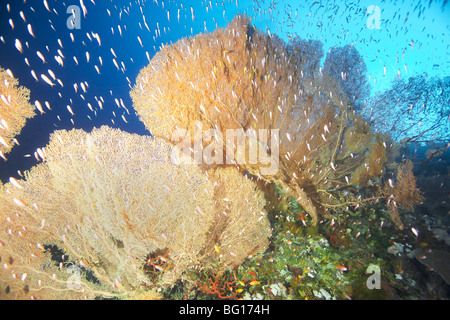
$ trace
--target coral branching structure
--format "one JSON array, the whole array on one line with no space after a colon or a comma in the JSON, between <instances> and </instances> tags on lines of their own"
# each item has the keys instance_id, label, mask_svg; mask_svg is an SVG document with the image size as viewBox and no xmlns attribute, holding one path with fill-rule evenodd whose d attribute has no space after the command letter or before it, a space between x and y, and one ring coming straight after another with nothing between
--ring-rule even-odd
<instances>
[{"instance_id":1,"label":"coral branching structure","mask_svg":"<svg viewBox=\"0 0 450 320\"><path fill-rule=\"evenodd\" d=\"M369 83L366 78L367 68L361 56L355 46L351 45L346 45L343 47L335 47L331 48L325 59L323 68L328 77L332 77L339 82L342 92L339 92L340 95L348 98L356 108L360 109L364 103L365 100L369 98L370 88Z\"/></svg>"},{"instance_id":2,"label":"coral branching structure","mask_svg":"<svg viewBox=\"0 0 450 320\"><path fill-rule=\"evenodd\" d=\"M32 118L35 114L33 106L29 104L29 99L30 93L28 89L22 86L19 86L18 80L12 76L12 74L0 67L0 139L0 155L5 161L6 159L5 154L9 152L17 141L15 138L20 132L24 126L27 119Z\"/></svg>"},{"instance_id":3,"label":"coral branching structure","mask_svg":"<svg viewBox=\"0 0 450 320\"><path fill-rule=\"evenodd\" d=\"M154 135L177 145L179 141L177 134L181 128L195 142L200 127L205 132L216 132L215 141L223 140L224 152L215 152L219 155L215 163L201 162L206 169L221 165L236 166L239 170L248 172L270 183L276 183L284 187L310 215L314 224L337 208L357 207L388 196L383 193L381 182L392 146L388 136L373 131L364 118L357 114L353 101L362 99L367 93L366 88L354 88L366 71L362 65L352 72L343 70L341 79L340 69L329 61L350 50L347 56L357 59L352 48L346 48L327 57L331 70L322 70L319 63L324 54L319 41L306 41L295 38L288 45L275 35L265 34L255 28L247 17L238 15L227 27L186 39L164 47L154 56L149 65L141 70L131 94L135 109L146 126ZM246 134L245 146L258 145L258 152L263 151L274 158L277 169L269 174L262 173L268 166L262 157L252 162L250 152L244 158L231 164L225 160L231 150L226 145L230 140L227 135L228 130L241 130ZM239 159L240 148L232 140L234 159ZM365 196L359 191L366 186L371 188ZM266 130L266 135L252 136L252 132L260 132ZM211 137L205 134L202 141L210 141ZM195 143L188 145L196 151ZM354 97L347 97L349 91Z\"/></svg>"},{"instance_id":4,"label":"coral branching structure","mask_svg":"<svg viewBox=\"0 0 450 320\"><path fill-rule=\"evenodd\" d=\"M421 203L424 199L418 188L416 186L416 180L413 171L413 164L411 160L406 159L398 166L395 184L389 182L385 184L382 192L388 199L387 203L392 220L400 227L403 227L400 216L398 203L400 204L409 211L413 211L416 205Z\"/></svg>"},{"instance_id":5,"label":"coral branching structure","mask_svg":"<svg viewBox=\"0 0 450 320\"><path fill-rule=\"evenodd\" d=\"M389 89L383 92L379 92L369 99L367 105L362 111L369 120L371 126L381 131L389 133L395 141L401 142L398 146L408 143L416 143L425 144L429 143L447 145L450 138L450 124L449 120L450 108L450 77L429 77L425 74L410 77L406 80L402 78L395 79ZM387 113L390 117L385 117Z\"/></svg>"},{"instance_id":6,"label":"coral branching structure","mask_svg":"<svg viewBox=\"0 0 450 320\"><path fill-rule=\"evenodd\" d=\"M49 145L44 148L44 161L25 174L25 180L12 179L0 192L0 255L2 266L0 272L1 298L87 298L121 296L128 299L144 292L155 295L156 286L166 283L173 283L189 268L201 268L219 262L223 268L237 266L249 255L265 251L271 231L264 209L265 201L260 191L256 190L255 184L237 171L218 169L207 176L195 165L175 165L170 161L171 146L162 140L127 133L105 126L88 133L82 130L58 131L52 134Z\"/></svg>"}]
</instances>

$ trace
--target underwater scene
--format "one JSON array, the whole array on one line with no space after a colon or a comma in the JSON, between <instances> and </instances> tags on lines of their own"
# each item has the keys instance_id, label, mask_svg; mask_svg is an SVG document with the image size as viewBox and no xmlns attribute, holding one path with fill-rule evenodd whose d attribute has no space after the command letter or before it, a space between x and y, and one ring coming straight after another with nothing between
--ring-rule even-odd
<instances>
[{"instance_id":1,"label":"underwater scene","mask_svg":"<svg viewBox=\"0 0 450 320\"><path fill-rule=\"evenodd\" d=\"M446 1L371 1L218 0L186 1L151 0L6 0L0 2L0 300L68 300L79 299L172 300L446 300L450 298L450 170L450 9Z\"/></svg>"}]
</instances>

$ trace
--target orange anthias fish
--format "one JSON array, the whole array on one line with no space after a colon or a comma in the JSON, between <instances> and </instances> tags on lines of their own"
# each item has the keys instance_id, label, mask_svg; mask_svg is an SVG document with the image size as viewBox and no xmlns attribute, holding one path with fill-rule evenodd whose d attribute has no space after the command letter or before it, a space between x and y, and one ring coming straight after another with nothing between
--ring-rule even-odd
<instances>
[{"instance_id":1,"label":"orange anthias fish","mask_svg":"<svg viewBox=\"0 0 450 320\"><path fill-rule=\"evenodd\" d=\"M338 266L334 267L337 269L341 271L346 271L349 269L347 267L343 266L338 263Z\"/></svg>"}]
</instances>

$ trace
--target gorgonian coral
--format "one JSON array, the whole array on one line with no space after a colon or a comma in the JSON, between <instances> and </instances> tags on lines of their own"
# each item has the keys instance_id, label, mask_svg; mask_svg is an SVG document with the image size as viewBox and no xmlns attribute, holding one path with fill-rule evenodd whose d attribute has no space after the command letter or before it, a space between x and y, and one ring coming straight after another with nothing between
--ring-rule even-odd
<instances>
[{"instance_id":1,"label":"gorgonian coral","mask_svg":"<svg viewBox=\"0 0 450 320\"><path fill-rule=\"evenodd\" d=\"M30 93L28 89L19 85L18 80L5 70L0 67L0 138L0 155L6 160L5 154L9 152L16 142L12 139L17 136L25 125L27 119L31 118L35 115L33 106L29 104L29 97Z\"/></svg>"},{"instance_id":2,"label":"gorgonian coral","mask_svg":"<svg viewBox=\"0 0 450 320\"><path fill-rule=\"evenodd\" d=\"M155 55L148 66L141 70L131 94L135 109L146 126L154 135L179 146L180 137L185 143L184 150L193 157L206 168L224 165L233 165L242 171L246 171L268 182L275 182L285 187L312 217L314 223L331 208L356 206L365 202L356 188L374 184L374 180L382 177L391 145L388 136L374 132L365 120L356 114L353 100L360 100L366 93L361 86L356 92L351 90L365 74L363 62L359 60L354 48L344 48L347 64L338 59L341 55L334 51L327 56L327 67L321 71L319 61L324 54L318 41L303 41L297 38L287 45L275 35L267 35L256 29L245 16L237 16L227 27L168 45ZM214 161L207 161L205 154L205 140L209 151L211 140L219 143L215 146ZM342 69L343 78L335 76L338 70L349 67L348 59L358 60L362 66L351 65L352 70ZM276 165L276 170L266 173L268 158L272 160L270 165ZM228 137L226 133L240 131L240 138ZM367 197L367 201L382 197L371 194ZM267 153L268 157L255 158L263 153ZM330 60L336 60L333 67ZM235 161L228 161L231 155Z\"/></svg>"},{"instance_id":3,"label":"gorgonian coral","mask_svg":"<svg viewBox=\"0 0 450 320\"><path fill-rule=\"evenodd\" d=\"M158 284L175 282L188 268L207 266L220 261L222 267L232 267L242 262L248 255L265 251L271 231L264 210L265 200L253 183L235 170L211 172L208 177L195 165L174 165L170 160L171 146L161 140L127 133L106 126L88 133L82 130L56 131L45 149L45 161L26 173L26 179L6 184L0 194L0 218L8 223L2 225L0 231L0 256L7 266L0 271L0 283L13 292L9 297L40 296L47 299L61 290L69 299L85 293L88 297L121 295L127 297L143 286L152 289ZM90 276L80 277L76 288L66 286L71 274L67 272L69 264L82 268ZM59 266L52 258L52 248L59 248L71 261ZM161 259L165 263L155 266L155 258Z\"/></svg>"}]
</instances>

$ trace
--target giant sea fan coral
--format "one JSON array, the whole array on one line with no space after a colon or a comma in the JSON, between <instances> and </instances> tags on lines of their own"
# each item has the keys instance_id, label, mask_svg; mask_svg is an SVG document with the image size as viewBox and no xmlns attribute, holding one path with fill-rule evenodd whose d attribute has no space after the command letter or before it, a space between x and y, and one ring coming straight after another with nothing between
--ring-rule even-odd
<instances>
[{"instance_id":1,"label":"giant sea fan coral","mask_svg":"<svg viewBox=\"0 0 450 320\"><path fill-rule=\"evenodd\" d=\"M215 129L224 134L228 129L240 129L247 131L251 129L277 129L280 133L280 161L284 161L280 166L279 174L272 177L265 177L271 180L281 179L286 174L284 166L290 166L284 156L301 160L305 154L307 139L311 139L311 144L316 146L315 140L321 136L311 137L311 131L327 124L331 130L334 125L330 120L334 117L333 106L328 104L326 100L303 94L304 86L300 80L302 71L295 66L304 60L299 53L287 48L283 42L275 37L270 38L252 27L246 17L237 16L227 28L217 30L211 34L200 35L191 39L184 39L170 46L164 47L152 60L149 66L143 69L138 77L136 86L131 94L138 114L152 134L170 141L177 128L186 128L191 135L195 130L195 121L200 121L204 130ZM257 175L261 168L261 164L253 166L247 163L238 165L243 169L248 170ZM268 143L259 147L270 149ZM313 101L320 106L313 108Z\"/></svg>"},{"instance_id":2,"label":"giant sea fan coral","mask_svg":"<svg viewBox=\"0 0 450 320\"><path fill-rule=\"evenodd\" d=\"M177 145L176 133L181 129L185 129L188 136L195 136L200 123L203 130L217 130L216 140L225 139L227 130L241 130L247 134L246 146L250 146L256 142L250 135L253 130L277 131L279 135L271 138L271 142L260 140L256 141L259 149L276 158L277 172L263 175L262 169L268 166L260 158L257 163L250 162L250 155L245 156L245 161L233 163L239 170L247 171L264 180L281 184L290 192L317 223L320 214L326 214L328 208L355 206L364 202L354 187L364 187L374 179L382 177L390 142L388 137L372 131L364 119L355 114L351 97L347 97L339 81L330 70L319 71L319 61L323 53L317 42L307 42L297 38L287 45L275 35L267 35L254 28L246 16L238 16L225 28L180 41L164 47L139 74L131 95L135 109L146 126L155 135ZM205 168L229 164L224 160L218 164L201 163ZM241 150L232 142L237 155ZM340 196L345 192L345 200Z\"/></svg>"},{"instance_id":3,"label":"giant sea fan coral","mask_svg":"<svg viewBox=\"0 0 450 320\"><path fill-rule=\"evenodd\" d=\"M336 79L339 83L343 94L360 109L365 99L369 98L370 88L366 75L367 69L363 59L356 48L352 45L347 45L343 47L332 47L328 53L324 62L324 72L328 73L328 76Z\"/></svg>"},{"instance_id":4,"label":"giant sea fan coral","mask_svg":"<svg viewBox=\"0 0 450 320\"><path fill-rule=\"evenodd\" d=\"M2 224L0 231L0 258L8 264L0 273L0 283L12 292L9 297L40 296L47 299L60 290L72 298L83 293L90 297L123 294L125 298L143 285L153 289L156 283L173 283L190 266L204 267L219 260L224 267L239 264L249 255L266 250L271 231L264 210L265 201L252 182L235 170L211 173L209 179L197 166L172 164L170 160L171 146L159 139L129 134L106 126L88 133L82 130L56 131L45 149L45 161L26 173L26 179L17 183L5 185L0 195L0 216L2 221L10 221L10 224ZM80 287L73 290L67 287L68 274L64 268L60 272L51 267L50 252L44 249L56 245L76 264L91 272L98 283L80 279ZM149 260L161 255L165 257L165 266L152 269L147 265ZM28 274L23 282L13 280L15 275ZM216 255L211 243L223 253L222 257ZM233 199L225 204L222 197ZM225 214L227 219L219 219ZM51 277L56 271L56 278Z\"/></svg>"}]
</instances>

